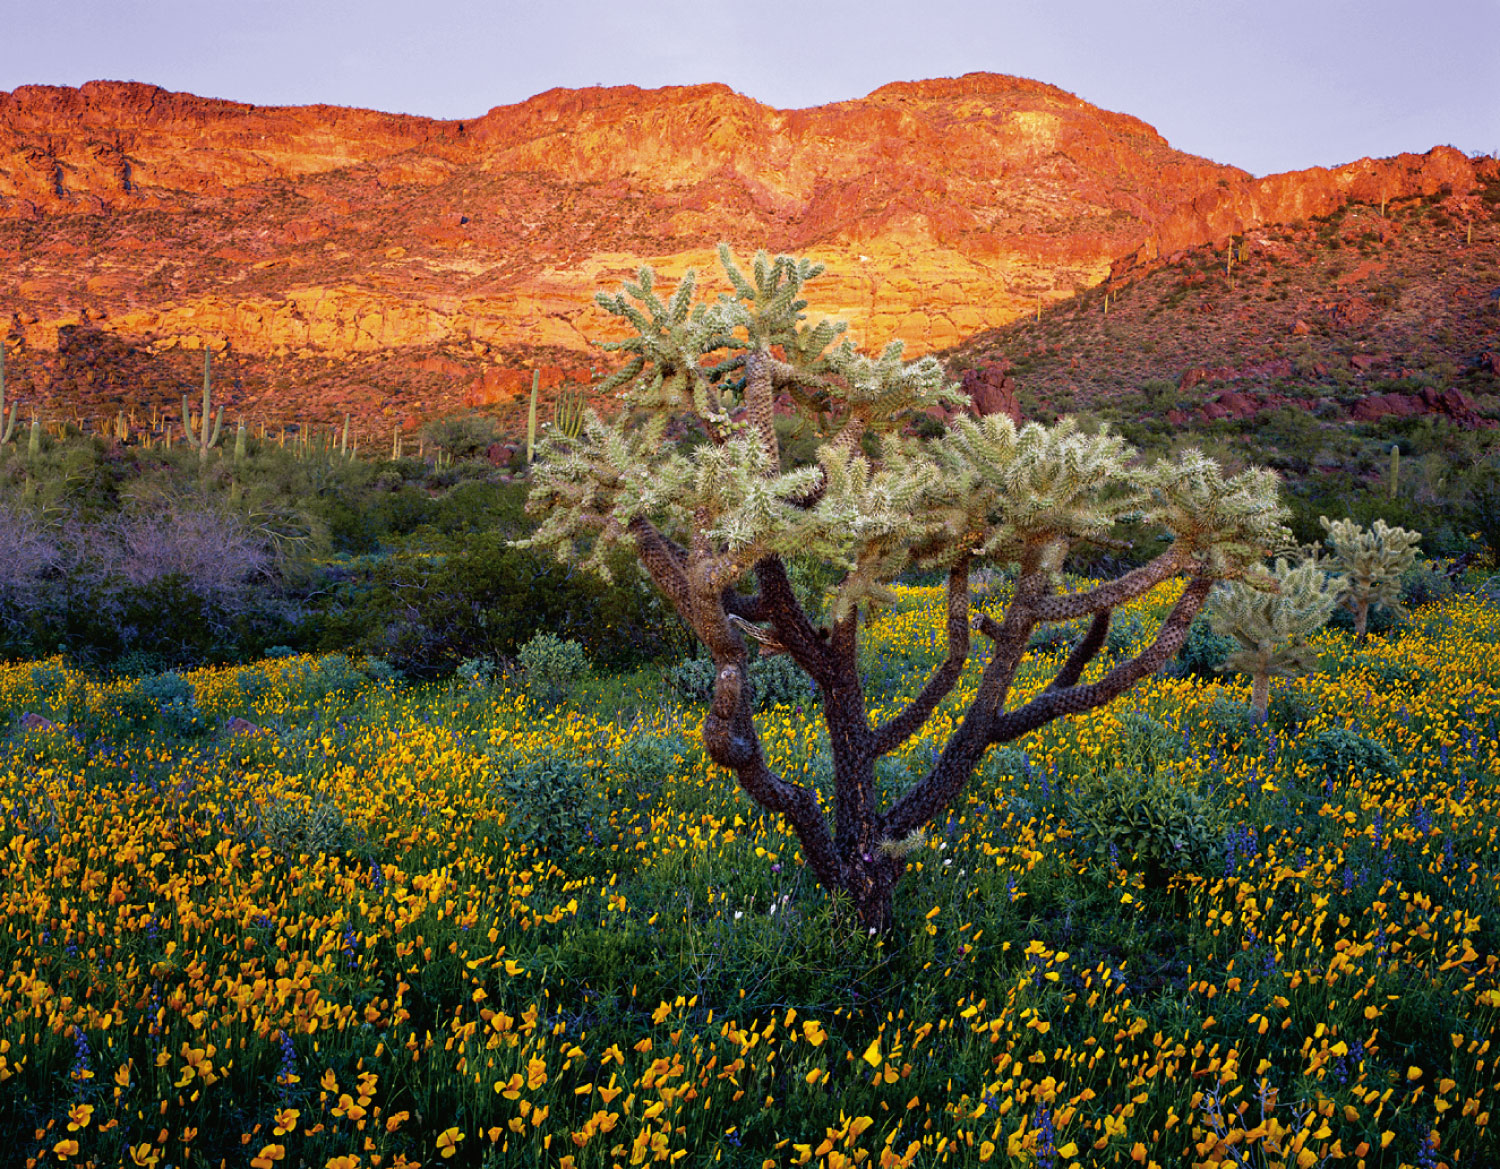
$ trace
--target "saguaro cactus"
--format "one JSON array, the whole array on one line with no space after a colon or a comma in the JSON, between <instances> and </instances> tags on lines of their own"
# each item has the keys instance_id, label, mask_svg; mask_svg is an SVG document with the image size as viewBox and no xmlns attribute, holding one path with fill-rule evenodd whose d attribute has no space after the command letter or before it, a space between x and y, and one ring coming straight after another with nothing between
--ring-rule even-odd
<instances>
[{"instance_id":1,"label":"saguaro cactus","mask_svg":"<svg viewBox=\"0 0 1500 1169\"><path fill-rule=\"evenodd\" d=\"M5 351L4 338L0 338L0 445L10 444L15 436L19 402L12 402L8 417L5 408L6 383L5 378Z\"/></svg>"},{"instance_id":2,"label":"saguaro cactus","mask_svg":"<svg viewBox=\"0 0 1500 1169\"><path fill-rule=\"evenodd\" d=\"M1340 599L1354 614L1356 639L1363 642L1367 636L1368 615L1372 605L1381 605L1399 614L1404 613L1399 594L1400 576L1415 563L1421 533L1388 525L1378 518L1368 531L1350 519L1333 521L1324 515L1319 521L1328 534L1327 541L1334 553L1340 573Z\"/></svg>"},{"instance_id":3,"label":"saguaro cactus","mask_svg":"<svg viewBox=\"0 0 1500 1169\"><path fill-rule=\"evenodd\" d=\"M1222 669L1249 674L1252 680L1252 712L1257 721L1267 718L1271 677L1293 678L1317 670L1317 654L1307 643L1307 638L1324 626L1338 604L1341 584L1311 560L1292 568L1285 559L1277 559L1272 574L1275 589L1259 588L1243 581L1228 581L1216 587L1203 608L1212 629L1220 635L1232 637L1241 647L1227 657Z\"/></svg>"},{"instance_id":4,"label":"saguaro cactus","mask_svg":"<svg viewBox=\"0 0 1500 1169\"><path fill-rule=\"evenodd\" d=\"M220 442L224 409L221 405L210 429L211 397L211 350L205 345L203 352L204 359L202 403L201 418L195 418L190 408L189 397L185 392L182 401L183 423L188 442L198 447L200 463L206 463L209 450Z\"/></svg>"}]
</instances>

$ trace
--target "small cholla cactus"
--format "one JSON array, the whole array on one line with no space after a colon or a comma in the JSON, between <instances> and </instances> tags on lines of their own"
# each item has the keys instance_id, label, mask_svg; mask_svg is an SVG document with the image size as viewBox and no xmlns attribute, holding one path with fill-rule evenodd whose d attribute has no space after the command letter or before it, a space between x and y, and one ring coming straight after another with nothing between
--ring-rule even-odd
<instances>
[{"instance_id":1,"label":"small cholla cactus","mask_svg":"<svg viewBox=\"0 0 1500 1169\"><path fill-rule=\"evenodd\" d=\"M1291 678L1315 671L1318 663L1316 652L1307 644L1307 638L1324 626L1339 602L1341 584L1311 560L1292 568L1285 559L1278 559L1271 573L1275 583L1275 592L1238 581L1228 581L1217 586L1204 607L1213 633L1233 638L1240 648L1228 654L1221 669L1246 673L1252 677L1252 713L1257 722L1267 719L1271 677Z\"/></svg>"},{"instance_id":2,"label":"small cholla cactus","mask_svg":"<svg viewBox=\"0 0 1500 1169\"><path fill-rule=\"evenodd\" d=\"M1342 588L1339 598L1354 614L1356 639L1363 642L1367 635L1368 614L1372 605L1381 605L1398 614L1404 613L1400 598L1401 575L1415 563L1421 533L1388 525L1378 518L1368 531L1349 519L1331 521L1324 515L1319 522L1328 534L1327 541L1334 554Z\"/></svg>"}]
</instances>

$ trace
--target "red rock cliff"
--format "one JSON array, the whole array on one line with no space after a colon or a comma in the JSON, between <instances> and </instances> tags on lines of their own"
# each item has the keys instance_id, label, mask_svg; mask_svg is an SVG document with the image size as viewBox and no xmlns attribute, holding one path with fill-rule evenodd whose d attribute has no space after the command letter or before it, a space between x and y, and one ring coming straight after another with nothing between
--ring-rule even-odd
<instances>
[{"instance_id":1,"label":"red rock cliff","mask_svg":"<svg viewBox=\"0 0 1500 1169\"><path fill-rule=\"evenodd\" d=\"M862 99L793 112L772 109L720 86L554 90L469 121L444 121L331 107L264 108L114 81L0 92L0 319L42 355L70 328L109 333L156 351L213 344L281 363L284 395L313 377L300 364L406 351L430 373L435 349L468 379L524 345L580 354L604 323L590 296L648 260L670 277L690 265L709 266L715 241L810 254L829 265L816 308L846 316L873 341L899 335L914 354L946 346L1153 257L1260 223L1325 212L1346 198L1373 199L1473 185L1473 165L1452 149L1261 179L1174 150L1149 126L1038 82L979 74L886 86ZM401 409L399 390L388 390L386 413Z\"/></svg>"}]
</instances>

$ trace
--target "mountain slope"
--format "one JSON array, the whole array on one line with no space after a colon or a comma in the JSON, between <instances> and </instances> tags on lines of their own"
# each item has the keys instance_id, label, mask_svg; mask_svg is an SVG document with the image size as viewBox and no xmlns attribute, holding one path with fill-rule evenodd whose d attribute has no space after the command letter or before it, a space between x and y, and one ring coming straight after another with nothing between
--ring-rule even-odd
<instances>
[{"instance_id":1,"label":"mountain slope","mask_svg":"<svg viewBox=\"0 0 1500 1169\"><path fill-rule=\"evenodd\" d=\"M367 435L467 402L516 408L531 365L543 365L546 385L588 378L588 339L607 327L590 296L649 260L666 276L709 263L715 241L809 254L829 264L816 308L850 318L862 339L903 338L912 354L943 348L1171 253L1255 224L1330 212L1352 197L1395 197L1474 187L1475 166L1454 150L1262 179L1175 151L1147 125L1037 82L980 74L891 85L855 101L796 111L773 110L720 86L555 90L463 123L326 107L264 108L114 82L0 93L0 325L22 339L11 372L31 404L90 415L173 405L199 364L186 351L215 347L230 408L268 421L330 420L350 411Z\"/></svg>"}]
</instances>

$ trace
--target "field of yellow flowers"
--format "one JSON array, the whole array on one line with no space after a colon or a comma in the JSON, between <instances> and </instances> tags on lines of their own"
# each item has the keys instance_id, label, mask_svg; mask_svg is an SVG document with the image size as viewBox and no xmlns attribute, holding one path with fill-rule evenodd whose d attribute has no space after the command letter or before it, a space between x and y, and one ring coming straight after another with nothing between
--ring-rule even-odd
<instances>
[{"instance_id":1,"label":"field of yellow flowers","mask_svg":"<svg viewBox=\"0 0 1500 1169\"><path fill-rule=\"evenodd\" d=\"M898 890L899 940L861 936L802 870L793 837L741 795L695 746L700 709L672 701L650 677L610 680L555 707L499 687L410 687L365 676L341 659L288 658L188 675L178 693L142 700L136 682L97 682L49 662L0 667L0 702L16 726L0 764L0 1163L29 1165L608 1166L1495 1166L1500 810L1500 611L1462 596L1430 607L1366 647L1326 631L1322 673L1279 688L1271 726L1246 726L1236 681L1159 676L1107 709L992 754L947 822L934 827ZM1089 834L1076 791L1121 766L1164 776L1211 820L1215 849L1164 884ZM869 629L869 692L895 704L940 651L937 595L913 588ZM763 716L775 764L816 784L824 758L812 695ZM927 761L949 727L942 714L881 779L896 788ZM56 726L21 729L21 712L44 713Z\"/></svg>"}]
</instances>

